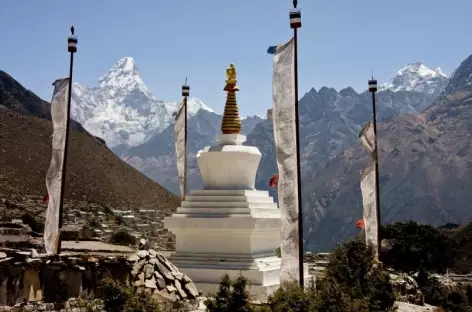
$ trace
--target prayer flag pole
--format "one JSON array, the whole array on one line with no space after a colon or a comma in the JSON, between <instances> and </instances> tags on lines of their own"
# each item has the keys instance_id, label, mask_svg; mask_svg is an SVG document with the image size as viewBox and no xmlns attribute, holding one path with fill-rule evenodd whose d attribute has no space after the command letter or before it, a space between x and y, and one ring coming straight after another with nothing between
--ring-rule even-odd
<instances>
[{"instance_id":1,"label":"prayer flag pole","mask_svg":"<svg viewBox=\"0 0 472 312\"><path fill-rule=\"evenodd\" d=\"M70 52L69 82L68 91L68 97L67 101L68 115L66 120L65 139L64 155L62 171L61 176L61 191L59 209L59 238L58 242L57 255L61 252L62 243L61 234L63 222L63 208L65 188L66 172L67 159L68 149L68 143L70 123L70 113L71 101L72 87L73 69L74 55L77 51L77 46L78 40L74 33L74 26L71 26L71 36L68 37L68 52Z\"/></svg>"}]
</instances>

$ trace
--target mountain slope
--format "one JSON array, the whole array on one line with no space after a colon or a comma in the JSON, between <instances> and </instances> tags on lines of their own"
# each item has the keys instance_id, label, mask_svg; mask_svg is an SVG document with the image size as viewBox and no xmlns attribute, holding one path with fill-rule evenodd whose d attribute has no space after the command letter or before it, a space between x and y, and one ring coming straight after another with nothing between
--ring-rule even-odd
<instances>
[{"instance_id":1,"label":"mountain slope","mask_svg":"<svg viewBox=\"0 0 472 312\"><path fill-rule=\"evenodd\" d=\"M33 194L42 195L46 194L45 177L49 165L51 154L52 123L47 119L49 107L48 103L39 99L13 79L5 76L2 81L4 85L15 85L15 93L0 92L0 169L0 192L8 196ZM68 156L66 182L66 198L71 199L85 200L111 206L131 208L152 207L166 211L172 211L179 203L178 198L118 158L104 145L88 134L70 129L70 146ZM14 106L19 113L6 107ZM25 116L23 108L28 108Z\"/></svg>"},{"instance_id":2,"label":"mountain slope","mask_svg":"<svg viewBox=\"0 0 472 312\"><path fill-rule=\"evenodd\" d=\"M472 215L469 205L472 195L466 188L472 183L472 149L469 144L472 130L472 55L463 62L450 80L444 91L430 107L421 114L396 117L389 121L379 123L379 146L382 222L391 222L411 219L419 222L440 225L448 222L461 223L471 221ZM362 216L362 207L360 189L360 170L364 169L371 160L358 142L335 158L329 166L317 173L312 182L306 184L305 210L307 218L306 246L312 250L325 250L333 247L337 243L357 233L354 222Z\"/></svg>"},{"instance_id":3,"label":"mountain slope","mask_svg":"<svg viewBox=\"0 0 472 312\"><path fill-rule=\"evenodd\" d=\"M0 70L0 105L1 105L21 114L30 115L49 120L51 120L51 115L49 103L41 99L32 92L26 89L7 73ZM81 124L73 120L72 120L70 126L74 129L89 134L82 126ZM95 138L101 142L104 143L100 138Z\"/></svg>"},{"instance_id":4,"label":"mountain slope","mask_svg":"<svg viewBox=\"0 0 472 312\"><path fill-rule=\"evenodd\" d=\"M88 88L74 82L71 116L93 134L104 139L109 147L114 148L122 144L117 150L123 150L130 146L135 146L147 142L153 135L162 131L174 121L172 115L178 108L180 103L159 101L149 92L139 74L135 60L129 56L121 59L103 76L98 81L98 86L94 88ZM191 98L188 105L190 114L194 115L199 109L213 111L198 99Z\"/></svg>"}]
</instances>

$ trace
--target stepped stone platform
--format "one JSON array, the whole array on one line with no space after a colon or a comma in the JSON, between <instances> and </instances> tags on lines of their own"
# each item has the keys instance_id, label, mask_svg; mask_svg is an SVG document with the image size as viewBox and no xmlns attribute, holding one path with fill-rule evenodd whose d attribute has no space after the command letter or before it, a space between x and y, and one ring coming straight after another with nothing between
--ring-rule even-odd
<instances>
[{"instance_id":1,"label":"stepped stone platform","mask_svg":"<svg viewBox=\"0 0 472 312\"><path fill-rule=\"evenodd\" d=\"M227 273L231 278L235 278L242 273L251 283L251 294L257 298L262 299L277 289L280 284L280 269L281 259L275 256L275 249L280 246L280 212L267 191L245 190L199 190L191 192L172 217L165 218L165 224L176 236L176 252L170 256L170 260L191 278L203 294L215 292L222 276ZM307 266L304 272L308 272Z\"/></svg>"}]
</instances>

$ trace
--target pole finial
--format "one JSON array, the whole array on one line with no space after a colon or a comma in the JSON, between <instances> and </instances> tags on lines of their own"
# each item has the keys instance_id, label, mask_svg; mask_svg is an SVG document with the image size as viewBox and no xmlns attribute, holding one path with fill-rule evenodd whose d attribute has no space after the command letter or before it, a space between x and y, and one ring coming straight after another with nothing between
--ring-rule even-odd
<instances>
[{"instance_id":1,"label":"pole finial","mask_svg":"<svg viewBox=\"0 0 472 312\"><path fill-rule=\"evenodd\" d=\"M236 98L235 92L240 91L236 84L237 83L236 74L236 70L233 63L227 68L226 73L227 78L226 85L224 89L227 93L227 97L224 112L222 121L221 128L223 134L240 134L241 130L241 121L239 117L239 113Z\"/></svg>"},{"instance_id":2,"label":"pole finial","mask_svg":"<svg viewBox=\"0 0 472 312\"><path fill-rule=\"evenodd\" d=\"M73 24L70 29L71 31L72 37L74 34L75 30Z\"/></svg>"},{"instance_id":3,"label":"pole finial","mask_svg":"<svg viewBox=\"0 0 472 312\"><path fill-rule=\"evenodd\" d=\"M296 10L297 8L298 1L297 0L293 0L293 5Z\"/></svg>"}]
</instances>

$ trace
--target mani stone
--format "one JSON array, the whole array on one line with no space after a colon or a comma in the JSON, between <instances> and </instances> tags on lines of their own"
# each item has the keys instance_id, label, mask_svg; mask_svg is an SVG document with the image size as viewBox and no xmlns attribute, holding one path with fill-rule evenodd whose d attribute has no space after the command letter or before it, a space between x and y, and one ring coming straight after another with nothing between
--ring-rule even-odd
<instances>
[{"instance_id":1,"label":"mani stone","mask_svg":"<svg viewBox=\"0 0 472 312\"><path fill-rule=\"evenodd\" d=\"M174 271L170 273L178 280L182 280L183 276L183 273L179 272L176 272Z\"/></svg>"},{"instance_id":2,"label":"mani stone","mask_svg":"<svg viewBox=\"0 0 472 312\"><path fill-rule=\"evenodd\" d=\"M133 268L131 274L133 275L137 275L141 269L144 265L145 264L145 260L141 260L137 262L133 265Z\"/></svg>"},{"instance_id":3,"label":"mani stone","mask_svg":"<svg viewBox=\"0 0 472 312\"><path fill-rule=\"evenodd\" d=\"M177 297L175 293L170 293L165 289L159 291L158 290L154 290L154 294L156 294L158 298L165 302L170 302L172 303L177 301Z\"/></svg>"},{"instance_id":4,"label":"mani stone","mask_svg":"<svg viewBox=\"0 0 472 312\"><path fill-rule=\"evenodd\" d=\"M180 283L177 279L175 282L175 287L177 290L177 291L182 299L183 299L187 298L187 294L186 293L182 288Z\"/></svg>"},{"instance_id":5,"label":"mani stone","mask_svg":"<svg viewBox=\"0 0 472 312\"><path fill-rule=\"evenodd\" d=\"M141 250L140 251L139 250L137 254L140 258L144 258L148 256L149 256L149 252L146 250Z\"/></svg>"},{"instance_id":6,"label":"mani stone","mask_svg":"<svg viewBox=\"0 0 472 312\"><path fill-rule=\"evenodd\" d=\"M138 255L135 254L131 255L128 259L128 261L133 262L135 262L139 260L140 259Z\"/></svg>"},{"instance_id":7,"label":"mani stone","mask_svg":"<svg viewBox=\"0 0 472 312\"><path fill-rule=\"evenodd\" d=\"M155 271L154 274L156 279L157 285L159 289L162 289L166 287L166 283L164 277L157 271Z\"/></svg>"},{"instance_id":8,"label":"mani stone","mask_svg":"<svg viewBox=\"0 0 472 312\"><path fill-rule=\"evenodd\" d=\"M197 289L195 284L192 282L190 282L186 284L185 283L184 287L189 293L192 297L198 297L199 295L199 293Z\"/></svg>"},{"instance_id":9,"label":"mani stone","mask_svg":"<svg viewBox=\"0 0 472 312\"><path fill-rule=\"evenodd\" d=\"M141 286L145 284L145 275L146 274L142 273L138 275L138 279L135 281L134 286Z\"/></svg>"},{"instance_id":10,"label":"mani stone","mask_svg":"<svg viewBox=\"0 0 472 312\"><path fill-rule=\"evenodd\" d=\"M156 289L157 288L156 281L154 278L150 278L152 279L147 279L145 282L145 286L148 288Z\"/></svg>"},{"instance_id":11,"label":"mani stone","mask_svg":"<svg viewBox=\"0 0 472 312\"><path fill-rule=\"evenodd\" d=\"M145 264L144 268L145 278L148 279L152 277L154 271L154 267L153 265L148 263L149 264Z\"/></svg>"}]
</instances>

